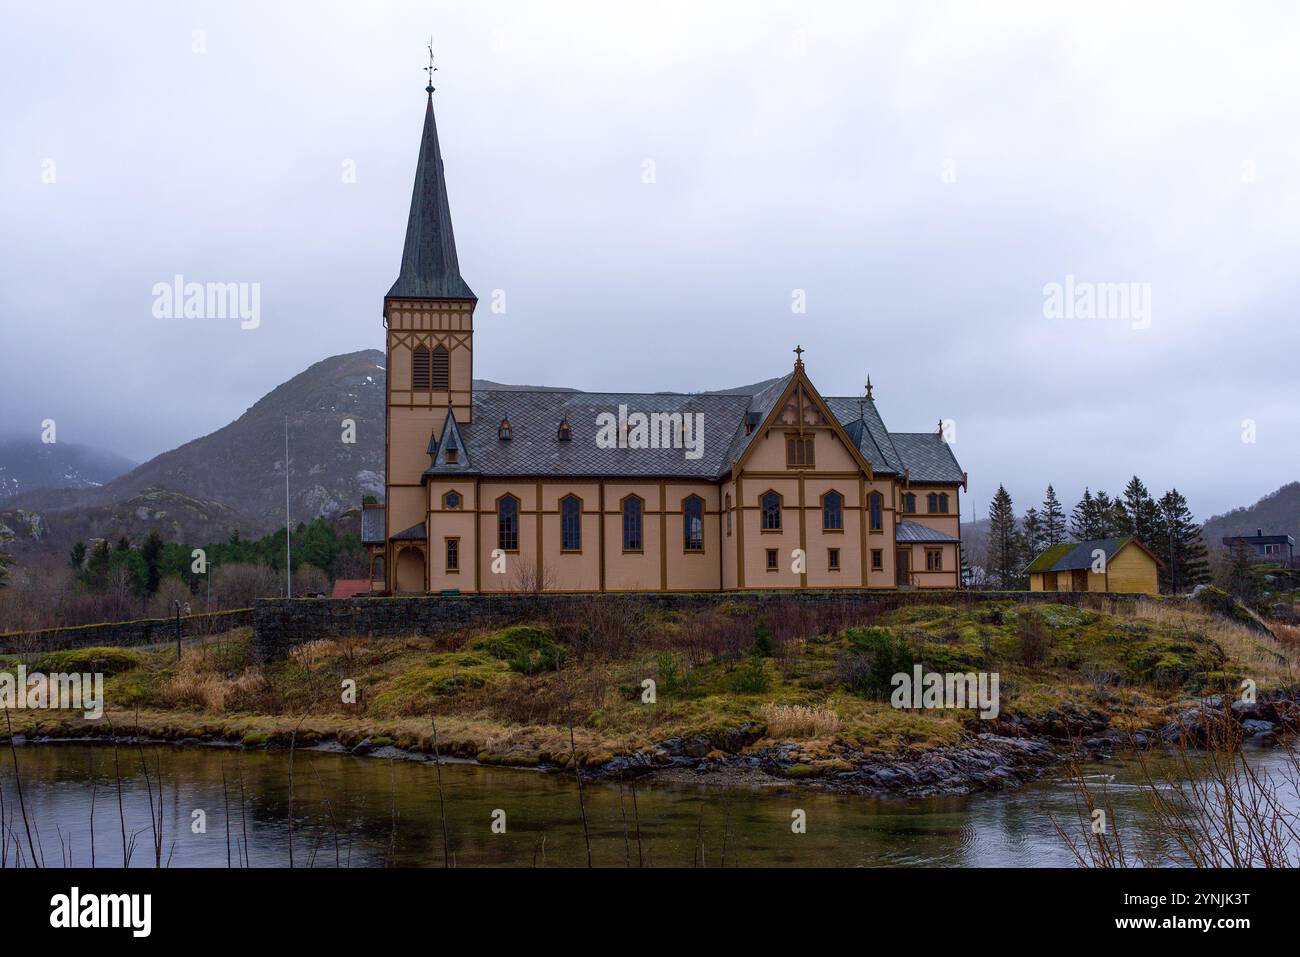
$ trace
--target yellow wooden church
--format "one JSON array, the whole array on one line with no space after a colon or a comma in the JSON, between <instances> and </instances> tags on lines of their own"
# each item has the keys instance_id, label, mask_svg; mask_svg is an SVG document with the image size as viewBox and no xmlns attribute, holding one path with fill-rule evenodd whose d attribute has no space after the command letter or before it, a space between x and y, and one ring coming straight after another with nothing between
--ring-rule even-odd
<instances>
[{"instance_id":1,"label":"yellow wooden church","mask_svg":"<svg viewBox=\"0 0 1300 957\"><path fill-rule=\"evenodd\" d=\"M799 349L790 372L743 389L688 394L476 389L473 373L474 294L460 274L430 87L399 276L383 300L387 361L386 501L363 509L363 539L371 554L372 593L565 591L570 592L702 591L742 589L881 589L958 587L960 578L960 498L968 482L941 431L902 434L885 429L869 384L861 397L822 396L813 384Z\"/></svg>"}]
</instances>

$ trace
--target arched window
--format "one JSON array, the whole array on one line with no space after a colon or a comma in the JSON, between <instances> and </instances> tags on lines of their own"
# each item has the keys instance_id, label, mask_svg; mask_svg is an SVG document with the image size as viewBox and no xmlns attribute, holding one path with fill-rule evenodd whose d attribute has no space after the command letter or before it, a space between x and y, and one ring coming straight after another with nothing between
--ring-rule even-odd
<instances>
[{"instance_id":1,"label":"arched window","mask_svg":"<svg viewBox=\"0 0 1300 957\"><path fill-rule=\"evenodd\" d=\"M561 547L562 551L576 552L581 551L581 521L582 503L575 495L567 495L560 500L561 522Z\"/></svg>"},{"instance_id":2,"label":"arched window","mask_svg":"<svg viewBox=\"0 0 1300 957\"><path fill-rule=\"evenodd\" d=\"M830 531L843 531L843 497L839 492L831 491L825 494L822 499L823 509L823 529Z\"/></svg>"},{"instance_id":3,"label":"arched window","mask_svg":"<svg viewBox=\"0 0 1300 957\"><path fill-rule=\"evenodd\" d=\"M639 552L643 550L643 530L642 526L643 512L643 500L637 496L633 495L623 499L623 550L630 552Z\"/></svg>"},{"instance_id":4,"label":"arched window","mask_svg":"<svg viewBox=\"0 0 1300 957\"><path fill-rule=\"evenodd\" d=\"M703 551L704 547L703 515L704 509L704 501L697 496L692 495L684 500L683 505L684 527L684 550L689 551Z\"/></svg>"},{"instance_id":5,"label":"arched window","mask_svg":"<svg viewBox=\"0 0 1300 957\"><path fill-rule=\"evenodd\" d=\"M870 531L883 531L883 496L878 492L872 492L869 496Z\"/></svg>"},{"instance_id":6,"label":"arched window","mask_svg":"<svg viewBox=\"0 0 1300 957\"><path fill-rule=\"evenodd\" d=\"M939 503L938 511L945 514L949 512L949 497L947 493L939 493Z\"/></svg>"},{"instance_id":7,"label":"arched window","mask_svg":"<svg viewBox=\"0 0 1300 957\"><path fill-rule=\"evenodd\" d=\"M512 437L512 428L507 417L500 424L498 431L498 436L501 441L509 441Z\"/></svg>"},{"instance_id":8,"label":"arched window","mask_svg":"<svg viewBox=\"0 0 1300 957\"><path fill-rule=\"evenodd\" d=\"M566 416L561 422L557 429L557 439L561 442L568 442L572 440L572 427Z\"/></svg>"},{"instance_id":9,"label":"arched window","mask_svg":"<svg viewBox=\"0 0 1300 957\"><path fill-rule=\"evenodd\" d=\"M445 346L439 345L433 350L431 358L431 388L436 391L449 391L449 356Z\"/></svg>"},{"instance_id":10,"label":"arched window","mask_svg":"<svg viewBox=\"0 0 1300 957\"><path fill-rule=\"evenodd\" d=\"M903 511L907 513L916 513L916 496L912 493L907 493L902 496Z\"/></svg>"},{"instance_id":11,"label":"arched window","mask_svg":"<svg viewBox=\"0 0 1300 957\"><path fill-rule=\"evenodd\" d=\"M498 548L504 551L511 552L518 551L519 543L519 500L511 495L505 495L498 502Z\"/></svg>"},{"instance_id":12,"label":"arched window","mask_svg":"<svg viewBox=\"0 0 1300 957\"><path fill-rule=\"evenodd\" d=\"M730 493L726 494L725 499L724 510L726 514L726 533L729 538L732 534L732 501Z\"/></svg>"},{"instance_id":13,"label":"arched window","mask_svg":"<svg viewBox=\"0 0 1300 957\"><path fill-rule=\"evenodd\" d=\"M769 491L761 497L762 531L781 530L781 499L779 494L774 491Z\"/></svg>"},{"instance_id":14,"label":"arched window","mask_svg":"<svg viewBox=\"0 0 1300 957\"><path fill-rule=\"evenodd\" d=\"M411 387L413 391L428 391L430 387L430 352L426 345L420 344L412 351L412 360Z\"/></svg>"},{"instance_id":15,"label":"arched window","mask_svg":"<svg viewBox=\"0 0 1300 957\"><path fill-rule=\"evenodd\" d=\"M937 493L930 493L927 497L927 508L930 513L935 513L939 512L938 497Z\"/></svg>"}]
</instances>

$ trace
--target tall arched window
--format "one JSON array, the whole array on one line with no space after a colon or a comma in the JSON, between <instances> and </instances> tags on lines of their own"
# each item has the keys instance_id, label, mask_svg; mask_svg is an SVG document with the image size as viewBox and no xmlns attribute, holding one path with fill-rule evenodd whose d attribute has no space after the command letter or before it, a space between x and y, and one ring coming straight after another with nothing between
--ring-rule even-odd
<instances>
[{"instance_id":1,"label":"tall arched window","mask_svg":"<svg viewBox=\"0 0 1300 957\"><path fill-rule=\"evenodd\" d=\"M643 500L637 496L633 495L623 499L623 551L638 552L643 550Z\"/></svg>"},{"instance_id":2,"label":"tall arched window","mask_svg":"<svg viewBox=\"0 0 1300 957\"><path fill-rule=\"evenodd\" d=\"M430 353L427 346L420 344L412 351L412 360L411 387L413 391L428 391L430 387Z\"/></svg>"},{"instance_id":3,"label":"tall arched window","mask_svg":"<svg viewBox=\"0 0 1300 957\"><path fill-rule=\"evenodd\" d=\"M567 495L560 500L561 522L561 551L581 552L581 517L582 505L580 500L574 495Z\"/></svg>"},{"instance_id":4,"label":"tall arched window","mask_svg":"<svg viewBox=\"0 0 1300 957\"><path fill-rule=\"evenodd\" d=\"M692 495L684 500L683 506L684 528L684 550L689 551L703 551L704 547L703 515L704 509L704 501L697 496Z\"/></svg>"},{"instance_id":5,"label":"tall arched window","mask_svg":"<svg viewBox=\"0 0 1300 957\"><path fill-rule=\"evenodd\" d=\"M878 492L872 492L869 497L870 531L883 531L883 496Z\"/></svg>"},{"instance_id":6,"label":"tall arched window","mask_svg":"<svg viewBox=\"0 0 1300 957\"><path fill-rule=\"evenodd\" d=\"M502 497L498 502L498 548L504 551L511 552L518 551L519 543L519 500L513 496L508 495Z\"/></svg>"},{"instance_id":7,"label":"tall arched window","mask_svg":"<svg viewBox=\"0 0 1300 957\"><path fill-rule=\"evenodd\" d=\"M770 491L761 496L762 530L768 531L781 529L781 499L779 494L774 491Z\"/></svg>"},{"instance_id":8,"label":"tall arched window","mask_svg":"<svg viewBox=\"0 0 1300 957\"><path fill-rule=\"evenodd\" d=\"M949 497L947 493L940 493L938 499L938 511L945 514L949 512Z\"/></svg>"},{"instance_id":9,"label":"tall arched window","mask_svg":"<svg viewBox=\"0 0 1300 957\"><path fill-rule=\"evenodd\" d=\"M927 497L927 508L930 513L935 513L939 512L938 497L937 493L930 493Z\"/></svg>"},{"instance_id":10,"label":"tall arched window","mask_svg":"<svg viewBox=\"0 0 1300 957\"><path fill-rule=\"evenodd\" d=\"M843 497L839 492L831 491L825 494L822 499L823 509L823 529L829 531L843 531Z\"/></svg>"},{"instance_id":11,"label":"tall arched window","mask_svg":"<svg viewBox=\"0 0 1300 957\"><path fill-rule=\"evenodd\" d=\"M449 391L449 357L445 346L439 345L433 350L431 358L431 388L436 391Z\"/></svg>"},{"instance_id":12,"label":"tall arched window","mask_svg":"<svg viewBox=\"0 0 1300 957\"><path fill-rule=\"evenodd\" d=\"M912 493L907 493L902 496L903 511L907 513L916 513L916 496Z\"/></svg>"}]
</instances>

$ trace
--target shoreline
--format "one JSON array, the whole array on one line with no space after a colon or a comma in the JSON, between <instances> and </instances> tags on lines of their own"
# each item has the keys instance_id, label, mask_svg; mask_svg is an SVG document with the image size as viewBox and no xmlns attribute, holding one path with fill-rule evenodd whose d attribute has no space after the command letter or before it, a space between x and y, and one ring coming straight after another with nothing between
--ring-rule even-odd
<instances>
[{"instance_id":1,"label":"shoreline","mask_svg":"<svg viewBox=\"0 0 1300 957\"><path fill-rule=\"evenodd\" d=\"M1125 753L1186 745L1199 749L1215 728L1234 727L1244 747L1269 747L1288 744L1300 724L1297 689L1288 689L1248 706L1212 695L1179 712L1165 726L1122 732L1112 727L1109 714L1071 707L1047 719L1013 715L991 722L986 730L971 730L959 743L928 748L903 747L890 752L866 752L839 742L778 741L764 737L765 727L750 723L723 731L668 739L621 754L577 754L585 783L617 783L646 780L661 784L766 789L805 788L877 798L923 798L1019 788L1072 761L1104 761ZM196 747L275 752L297 750L427 763L460 764L513 769L553 775L573 774L571 754L489 753L450 739L440 745L437 760L430 745L348 727L328 733L311 726L294 734L254 720L241 737L207 723L185 728L153 722L124 725L59 724L52 728L40 721L31 731L15 728L12 738L15 747L67 744ZM7 743L11 736L0 732L0 741ZM85 733L93 727L109 733ZM181 715L161 714L174 721Z\"/></svg>"}]
</instances>

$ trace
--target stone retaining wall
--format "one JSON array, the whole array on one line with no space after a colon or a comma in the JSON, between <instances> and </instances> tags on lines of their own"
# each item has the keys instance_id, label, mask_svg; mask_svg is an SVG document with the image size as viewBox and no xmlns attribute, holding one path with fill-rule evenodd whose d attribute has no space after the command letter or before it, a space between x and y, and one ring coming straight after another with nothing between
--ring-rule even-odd
<instances>
[{"instance_id":1,"label":"stone retaining wall","mask_svg":"<svg viewBox=\"0 0 1300 957\"><path fill-rule=\"evenodd\" d=\"M414 634L431 635L462 628L498 626L569 613L579 615L594 602L624 603L664 610L697 611L721 604L763 606L776 602L805 604L878 602L885 609L907 604L962 603L1013 600L1024 603L1065 603L1094 602L1103 598L1132 602L1160 600L1141 595L1115 595L1060 593L945 591L888 592L853 590L794 590L774 592L645 593L566 595L465 595L450 597L426 595L340 599L259 599L254 610L254 651L260 662L284 656L291 648L314 640L353 637L389 637Z\"/></svg>"},{"instance_id":2,"label":"stone retaining wall","mask_svg":"<svg viewBox=\"0 0 1300 957\"><path fill-rule=\"evenodd\" d=\"M0 653L41 652L99 646L138 646L176 641L176 618L156 618L0 634ZM180 617L182 637L187 638L222 632L235 628L254 625L255 609L240 609Z\"/></svg>"}]
</instances>

